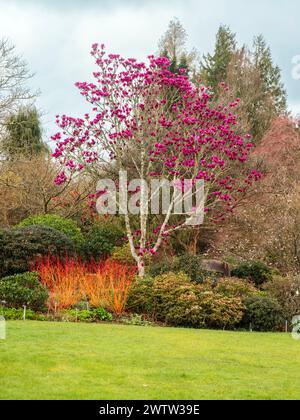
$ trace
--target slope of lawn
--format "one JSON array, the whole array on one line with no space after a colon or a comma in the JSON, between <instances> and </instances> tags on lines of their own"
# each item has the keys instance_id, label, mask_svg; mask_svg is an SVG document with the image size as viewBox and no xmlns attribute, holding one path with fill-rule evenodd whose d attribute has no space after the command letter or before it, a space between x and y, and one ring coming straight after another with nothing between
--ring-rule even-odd
<instances>
[{"instance_id":1,"label":"slope of lawn","mask_svg":"<svg viewBox=\"0 0 300 420\"><path fill-rule=\"evenodd\" d=\"M81 324L37 322L7 322L7 340L0 340L0 399L214 399L300 399L300 342L293 340L289 334L267 334L143 327L103 324Z\"/></svg>"}]
</instances>

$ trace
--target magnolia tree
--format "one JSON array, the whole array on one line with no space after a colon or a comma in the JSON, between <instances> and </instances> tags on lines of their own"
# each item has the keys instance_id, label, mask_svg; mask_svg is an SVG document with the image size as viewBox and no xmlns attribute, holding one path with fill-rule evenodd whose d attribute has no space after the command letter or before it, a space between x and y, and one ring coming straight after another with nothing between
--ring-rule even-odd
<instances>
[{"instance_id":1,"label":"magnolia tree","mask_svg":"<svg viewBox=\"0 0 300 420\"><path fill-rule=\"evenodd\" d=\"M89 171L101 178L97 192L93 196L97 200L97 209L111 214L118 213L124 218L131 252L136 262L140 276L144 275L146 258L157 253L161 245L171 233L180 229L193 229L196 224L202 223L203 219L222 220L241 200L250 186L261 177L260 173L246 165L252 146L249 135L242 136L237 134L237 118L233 110L239 104L239 99L225 106L220 104L216 109L211 109L209 96L205 87L192 85L182 68L176 75L169 70L169 60L163 57L148 56L148 63L139 62L133 58L126 59L114 54L106 55L104 45L94 44L91 53L96 62L97 70L93 73L94 83L80 82L75 84L91 106L91 111L82 118L69 117L65 115L56 117L61 131L51 138L57 142L53 156L61 161L65 169L56 177L55 184L63 184L75 172ZM157 197L162 197L163 205L157 205Z\"/></svg>"}]
</instances>

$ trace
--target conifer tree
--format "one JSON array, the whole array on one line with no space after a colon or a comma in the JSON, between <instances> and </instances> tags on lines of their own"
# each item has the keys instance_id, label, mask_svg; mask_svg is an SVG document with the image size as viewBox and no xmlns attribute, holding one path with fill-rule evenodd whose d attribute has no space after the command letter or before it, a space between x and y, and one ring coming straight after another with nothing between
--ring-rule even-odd
<instances>
[{"instance_id":1,"label":"conifer tree","mask_svg":"<svg viewBox=\"0 0 300 420\"><path fill-rule=\"evenodd\" d=\"M202 83L212 88L213 92L217 92L219 83L226 81L227 75L228 66L236 49L236 35L232 32L228 26L222 25L219 29L216 36L216 41L214 53L205 55L201 63L201 75Z\"/></svg>"},{"instance_id":2,"label":"conifer tree","mask_svg":"<svg viewBox=\"0 0 300 420\"><path fill-rule=\"evenodd\" d=\"M6 133L1 143L1 150L7 159L12 159L21 155L26 157L38 154L42 152L46 152L48 149L42 139L42 131L40 119L37 110L34 108L21 108L17 113L12 115L7 118L5 126L6 128Z\"/></svg>"},{"instance_id":3,"label":"conifer tree","mask_svg":"<svg viewBox=\"0 0 300 420\"><path fill-rule=\"evenodd\" d=\"M287 101L286 92L283 84L281 80L281 72L280 68L273 63L273 61L270 47L267 44L263 36L260 35L254 38L253 49L253 57L255 66L261 77L265 91L271 94L273 98L275 110L278 115L286 111L287 107Z\"/></svg>"}]
</instances>

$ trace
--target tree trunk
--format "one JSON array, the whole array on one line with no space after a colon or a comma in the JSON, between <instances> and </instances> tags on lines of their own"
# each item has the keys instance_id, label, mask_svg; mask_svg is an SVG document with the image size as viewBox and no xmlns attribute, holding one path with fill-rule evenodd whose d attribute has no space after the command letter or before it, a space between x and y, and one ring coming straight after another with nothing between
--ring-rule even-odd
<instances>
[{"instance_id":1,"label":"tree trunk","mask_svg":"<svg viewBox=\"0 0 300 420\"><path fill-rule=\"evenodd\" d=\"M140 278L143 278L145 275L145 268L144 259L141 257L140 257L137 263L138 270L138 274Z\"/></svg>"}]
</instances>

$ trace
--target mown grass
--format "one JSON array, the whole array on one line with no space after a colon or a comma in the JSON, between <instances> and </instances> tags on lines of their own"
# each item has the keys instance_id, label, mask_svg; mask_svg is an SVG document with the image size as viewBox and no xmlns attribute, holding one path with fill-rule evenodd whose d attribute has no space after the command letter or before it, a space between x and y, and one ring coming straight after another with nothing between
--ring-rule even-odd
<instances>
[{"instance_id":1,"label":"mown grass","mask_svg":"<svg viewBox=\"0 0 300 420\"><path fill-rule=\"evenodd\" d=\"M300 342L293 340L289 334L268 334L128 326L109 324L85 324L34 322L7 322L7 337L5 341L0 340L0 399L213 399L300 399Z\"/></svg>"}]
</instances>

